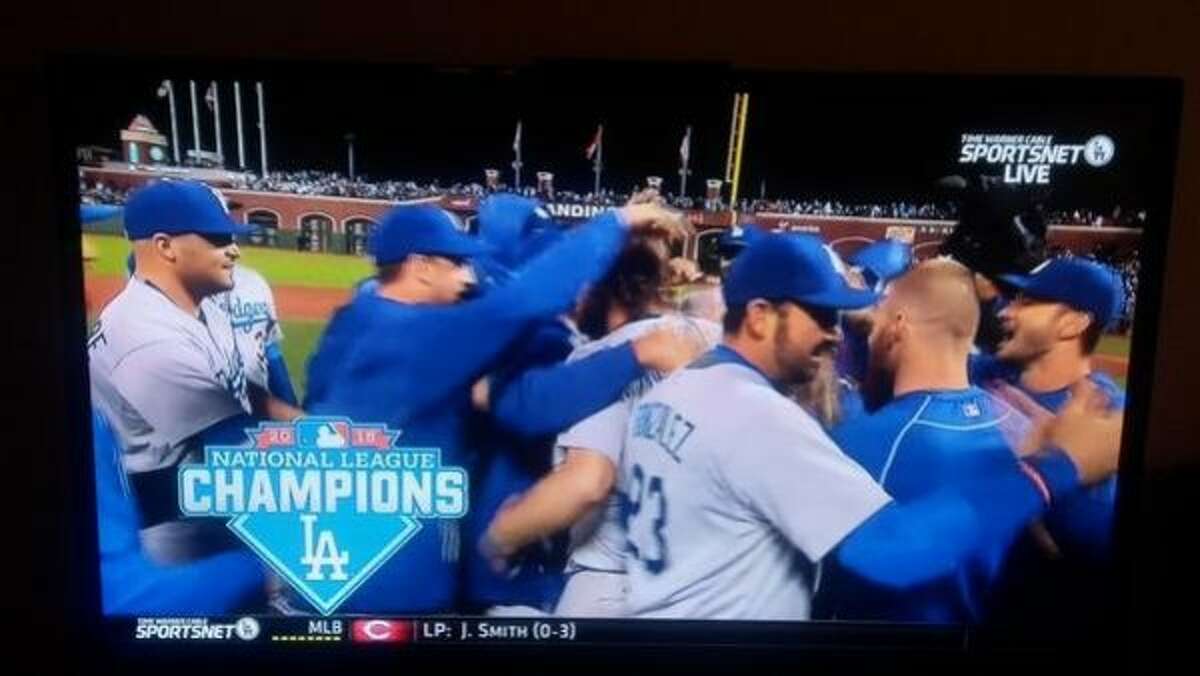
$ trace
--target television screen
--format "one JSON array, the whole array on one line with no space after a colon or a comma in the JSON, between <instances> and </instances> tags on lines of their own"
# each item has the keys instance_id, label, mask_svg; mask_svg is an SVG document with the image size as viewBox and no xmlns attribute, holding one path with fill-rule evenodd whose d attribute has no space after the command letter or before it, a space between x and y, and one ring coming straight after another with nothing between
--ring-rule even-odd
<instances>
[{"instance_id":1,"label":"television screen","mask_svg":"<svg viewBox=\"0 0 1200 676\"><path fill-rule=\"evenodd\" d=\"M493 70L359 64L204 64L143 61L58 69L53 110L70 179L70 242L80 241L86 370L75 383L90 405L88 458L76 479L95 504L72 535L104 645L129 656L193 643L242 651L355 650L357 645L729 645L962 652L977 637L997 634L1101 640L1122 625L1129 588L1125 539L1133 514L1179 103L1177 85L1161 80L757 73L705 66L582 63Z\"/></svg>"}]
</instances>

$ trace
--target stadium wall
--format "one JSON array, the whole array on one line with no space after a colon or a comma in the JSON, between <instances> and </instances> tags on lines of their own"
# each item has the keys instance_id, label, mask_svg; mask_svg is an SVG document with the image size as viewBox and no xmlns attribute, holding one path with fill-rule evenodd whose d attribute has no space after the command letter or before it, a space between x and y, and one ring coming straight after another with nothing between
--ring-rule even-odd
<instances>
[{"instance_id":1,"label":"stadium wall","mask_svg":"<svg viewBox=\"0 0 1200 676\"><path fill-rule=\"evenodd\" d=\"M350 231L346 224L353 220L377 221L384 211L399 203L383 200L238 190L211 181L226 197L236 220L249 223L255 215L275 222L275 229L257 243L283 248L344 253L359 253L366 233ZM869 243L888 237L912 243L917 257L924 258L935 254L939 244L953 229L954 221L853 217L760 212L737 214L738 224L754 223L767 229L817 233L844 257ZM1100 244L1119 255L1136 249L1141 239L1141 230L1129 228L1050 225L1048 243L1078 253L1090 253ZM716 237L733 222L734 214L729 211L690 210L686 214L698 231L684 247L684 256L696 260L708 237ZM163 175L150 172L116 171L109 169L81 168L81 174L92 181L101 180L110 186L128 190ZM479 201L474 197L446 196L409 201L405 203L437 203L459 216L468 224L474 220ZM555 216L565 221L579 221L598 211L597 207L551 203L547 206ZM305 218L324 215L326 221L316 220L323 226L320 232L304 227Z\"/></svg>"}]
</instances>

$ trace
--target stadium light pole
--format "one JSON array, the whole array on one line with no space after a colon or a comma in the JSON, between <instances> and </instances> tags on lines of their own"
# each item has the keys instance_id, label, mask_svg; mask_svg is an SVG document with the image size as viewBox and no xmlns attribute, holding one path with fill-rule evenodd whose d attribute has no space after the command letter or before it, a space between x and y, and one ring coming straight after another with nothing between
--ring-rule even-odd
<instances>
[{"instance_id":1,"label":"stadium light pole","mask_svg":"<svg viewBox=\"0 0 1200 676\"><path fill-rule=\"evenodd\" d=\"M352 133L347 133L344 137L348 145L348 173L349 179L353 181L355 177L354 147L355 135Z\"/></svg>"}]
</instances>

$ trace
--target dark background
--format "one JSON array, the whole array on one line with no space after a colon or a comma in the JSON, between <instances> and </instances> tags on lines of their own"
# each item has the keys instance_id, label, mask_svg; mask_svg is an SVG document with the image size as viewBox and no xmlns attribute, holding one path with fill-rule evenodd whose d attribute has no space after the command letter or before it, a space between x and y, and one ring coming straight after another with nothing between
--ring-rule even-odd
<instances>
[{"instance_id":1,"label":"dark background","mask_svg":"<svg viewBox=\"0 0 1200 676\"><path fill-rule=\"evenodd\" d=\"M523 185L533 185L537 170L553 171L556 189L588 193L593 187L592 163L583 153L601 122L605 125L602 187L629 193L651 175L663 176L666 191L678 192L679 147L686 125L693 126L688 193L697 197L704 194L704 179L723 177L734 91L751 91L740 195L757 198L765 184L767 198L823 198L872 202L934 200L933 179L955 172L1001 171L1000 165L959 165L962 133L1023 133L1052 135L1057 144L1081 144L1097 132L1109 135L1118 147L1113 162L1098 170L1084 164L1052 167L1050 209L1088 209L1107 214L1118 204L1127 212L1145 208L1150 179L1147 132L1153 121L1147 107L1113 98L1114 92L1097 86L1083 99L1062 104L1016 96L979 102L990 93L976 83L931 82L928 86L872 78L852 83L781 77L772 82L744 82L722 67L625 66L619 71L562 65L505 70L417 70L385 65L260 67L167 64L151 60L138 63L136 71L86 73L71 90L73 121L80 143L119 149L117 133L141 112L164 134L170 134L169 104L155 93L164 78L175 86L181 154L193 147L188 78L196 81L202 148L215 150L212 116L204 101L210 81L218 80L224 153L230 167L237 165L233 78L241 82L247 168L260 171L255 79L264 81L270 171L323 170L347 174L346 132L355 133L355 173L375 179L482 183L484 167L501 168L503 180L511 184L512 143L517 120L522 120Z\"/></svg>"},{"instance_id":2,"label":"dark background","mask_svg":"<svg viewBox=\"0 0 1200 676\"><path fill-rule=\"evenodd\" d=\"M1162 313L1158 331L1142 500L1135 604L1121 645L1098 643L1057 656L1064 665L1087 656L1124 672L1190 671L1195 665L1174 663L1194 643L1196 577L1200 567L1194 553L1200 463L1194 393L1200 390L1195 309L1200 173L1200 50L1195 49L1200 9L1186 0L1156 3L1101 0L1095 2L923 3L819 3L784 10L771 3L616 2L568 5L460 2L390 3L385 13L367 4L294 2L282 7L258 7L243 1L180 5L132 0L120 3L68 2L5 5L0 14L3 88L9 99L0 111L6 154L4 185L9 243L4 249L6 278L20 287L10 294L8 409L22 434L8 444L6 457L23 460L13 468L12 524L33 529L33 545L8 547L12 586L30 591L32 613L9 614L9 638L36 658L35 672L101 673L77 664L80 652L65 643L69 627L87 621L65 603L73 572L93 564L70 560L66 531L73 499L62 479L79 459L66 456L78 436L62 369L71 349L63 341L61 303L72 296L59 281L78 261L62 259L52 218L64 208L51 199L55 186L47 148L52 144L41 63L47 54L76 51L184 57L334 60L348 63L402 61L465 64L525 64L542 57L731 62L740 66L790 70L1163 75L1182 77L1186 90ZM511 118L498 122L500 153L511 143ZM673 159L679 133L673 131L661 152ZM580 153L591 131L586 123L578 133ZM1040 671L1044 663L1029 661L1019 671Z\"/></svg>"}]
</instances>

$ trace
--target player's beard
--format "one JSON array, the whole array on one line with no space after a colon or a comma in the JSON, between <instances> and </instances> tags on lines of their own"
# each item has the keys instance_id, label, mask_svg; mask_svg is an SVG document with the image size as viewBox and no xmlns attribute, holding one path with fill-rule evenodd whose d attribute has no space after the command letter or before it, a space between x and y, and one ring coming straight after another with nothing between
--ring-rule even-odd
<instances>
[{"instance_id":1,"label":"player's beard","mask_svg":"<svg viewBox=\"0 0 1200 676\"><path fill-rule=\"evenodd\" d=\"M825 359L832 360L836 353L837 343L833 341L821 341L809 350L795 343L789 333L786 322L780 322L777 326L774 338L775 361L780 371L780 381L789 386L805 386L815 378L821 369L821 360Z\"/></svg>"},{"instance_id":2,"label":"player's beard","mask_svg":"<svg viewBox=\"0 0 1200 676\"><path fill-rule=\"evenodd\" d=\"M891 400L893 396L895 374L889 363L889 353L890 346L884 343L889 342L888 334L881 330L872 336L868 343L868 362L865 377L860 391L865 409L869 412L877 410Z\"/></svg>"},{"instance_id":3,"label":"player's beard","mask_svg":"<svg viewBox=\"0 0 1200 676\"><path fill-rule=\"evenodd\" d=\"M874 412L890 401L893 395L894 383L894 372L879 364L877 359L872 358L861 391L864 408L869 412Z\"/></svg>"}]
</instances>

